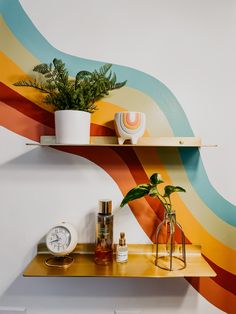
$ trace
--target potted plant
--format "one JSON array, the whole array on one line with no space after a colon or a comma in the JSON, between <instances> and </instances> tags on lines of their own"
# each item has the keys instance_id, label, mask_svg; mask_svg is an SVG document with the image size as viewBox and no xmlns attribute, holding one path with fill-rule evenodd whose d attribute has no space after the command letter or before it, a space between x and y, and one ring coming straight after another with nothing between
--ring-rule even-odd
<instances>
[{"instance_id":1,"label":"potted plant","mask_svg":"<svg viewBox=\"0 0 236 314\"><path fill-rule=\"evenodd\" d=\"M37 89L45 95L43 102L53 105L55 110L55 122L56 142L62 144L88 144L90 132L90 115L97 109L96 102L105 96L111 91L123 87L127 81L117 82L116 74L110 71L112 64L105 64L98 69L91 72L82 70L78 72L74 78L70 78L64 63L59 59L54 58L51 64L42 63L34 67L33 71L38 73L38 77L33 80L22 80L13 84L17 86L29 87Z\"/></svg>"},{"instance_id":2,"label":"potted plant","mask_svg":"<svg viewBox=\"0 0 236 314\"><path fill-rule=\"evenodd\" d=\"M172 270L183 269L186 265L185 241L185 237L181 226L176 220L176 215L173 209L171 199L171 194L175 192L186 192L185 189L179 186L166 185L164 188L162 194L158 189L158 185L164 182L160 174L159 173L155 173L150 176L149 183L141 184L132 189L126 194L121 203L119 207L122 207L126 204L131 201L148 195L151 197L159 199L164 208L164 220L158 225L156 235L156 243L157 247L155 264L161 268L168 270ZM181 248L179 251L181 256L174 256L175 242L175 231L176 227L179 228L181 235ZM163 256L159 256L159 245L161 241L165 243L165 252ZM173 258L177 259L180 264L176 263L174 266Z\"/></svg>"}]
</instances>

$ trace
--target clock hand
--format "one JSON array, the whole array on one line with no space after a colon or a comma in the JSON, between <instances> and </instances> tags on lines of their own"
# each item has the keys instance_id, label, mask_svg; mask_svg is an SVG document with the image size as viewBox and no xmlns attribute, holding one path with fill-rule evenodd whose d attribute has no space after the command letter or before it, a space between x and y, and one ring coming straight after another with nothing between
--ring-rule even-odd
<instances>
[{"instance_id":1,"label":"clock hand","mask_svg":"<svg viewBox=\"0 0 236 314\"><path fill-rule=\"evenodd\" d=\"M57 237L57 239L50 241L50 243L57 242L58 242L59 239Z\"/></svg>"}]
</instances>

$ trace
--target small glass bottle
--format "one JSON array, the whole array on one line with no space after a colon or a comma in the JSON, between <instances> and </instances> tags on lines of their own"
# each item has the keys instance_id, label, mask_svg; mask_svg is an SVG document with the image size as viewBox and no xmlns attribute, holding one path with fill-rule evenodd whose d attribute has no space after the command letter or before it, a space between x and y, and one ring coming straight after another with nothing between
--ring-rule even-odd
<instances>
[{"instance_id":1,"label":"small glass bottle","mask_svg":"<svg viewBox=\"0 0 236 314\"><path fill-rule=\"evenodd\" d=\"M95 263L101 265L107 265L113 262L113 224L112 205L112 201L107 199L102 199L104 200L99 200L99 211L97 215L96 232L96 238L95 259Z\"/></svg>"},{"instance_id":2,"label":"small glass bottle","mask_svg":"<svg viewBox=\"0 0 236 314\"><path fill-rule=\"evenodd\" d=\"M125 234L126 233L122 232L120 234L119 244L117 245L116 254L116 262L120 263L124 263L128 261L128 248L126 243Z\"/></svg>"}]
</instances>

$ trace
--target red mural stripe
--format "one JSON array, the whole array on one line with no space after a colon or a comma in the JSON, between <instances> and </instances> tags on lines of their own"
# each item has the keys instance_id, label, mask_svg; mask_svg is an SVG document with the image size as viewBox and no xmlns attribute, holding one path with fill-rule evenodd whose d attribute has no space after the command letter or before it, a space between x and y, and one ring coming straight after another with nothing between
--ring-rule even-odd
<instances>
[{"instance_id":1,"label":"red mural stripe","mask_svg":"<svg viewBox=\"0 0 236 314\"><path fill-rule=\"evenodd\" d=\"M39 122L34 120L9 106L0 101L0 125L14 132L31 140L38 142L40 141L40 136L44 134L51 135L55 134L54 133L54 129L47 126Z\"/></svg>"},{"instance_id":2,"label":"red mural stripe","mask_svg":"<svg viewBox=\"0 0 236 314\"><path fill-rule=\"evenodd\" d=\"M115 132L114 130L104 126L92 123L91 122L90 131L90 135L93 136L115 136Z\"/></svg>"},{"instance_id":3,"label":"red mural stripe","mask_svg":"<svg viewBox=\"0 0 236 314\"><path fill-rule=\"evenodd\" d=\"M38 106L23 96L19 94L1 82L0 83L0 101L1 101L12 108L18 111L36 121L45 125L54 130L54 114ZM107 127L98 125L91 122L91 131L90 129L91 136L115 136L115 131ZM56 133L48 133L50 134L45 133L42 135L52 135Z\"/></svg>"},{"instance_id":4,"label":"red mural stripe","mask_svg":"<svg viewBox=\"0 0 236 314\"><path fill-rule=\"evenodd\" d=\"M0 83L0 101L4 102L6 104L14 109L39 122L51 128L54 128L54 114L41 108L23 96L19 94L1 82Z\"/></svg>"},{"instance_id":5,"label":"red mural stripe","mask_svg":"<svg viewBox=\"0 0 236 314\"><path fill-rule=\"evenodd\" d=\"M220 286L211 279L213 278L207 277L189 277L185 279L204 297L212 304L214 305L223 311L229 314L235 314L236 312L236 298L235 294L229 292Z\"/></svg>"}]
</instances>

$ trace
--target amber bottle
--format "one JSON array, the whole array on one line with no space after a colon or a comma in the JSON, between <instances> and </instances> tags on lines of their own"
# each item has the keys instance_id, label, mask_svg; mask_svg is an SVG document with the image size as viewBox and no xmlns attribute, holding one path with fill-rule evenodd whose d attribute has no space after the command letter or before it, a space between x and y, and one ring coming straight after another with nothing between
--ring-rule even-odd
<instances>
[{"instance_id":1,"label":"amber bottle","mask_svg":"<svg viewBox=\"0 0 236 314\"><path fill-rule=\"evenodd\" d=\"M113 224L112 205L112 201L108 199L104 199L99 201L99 211L97 215L96 230L96 238L95 259L95 263L101 265L107 265L113 262Z\"/></svg>"}]
</instances>

